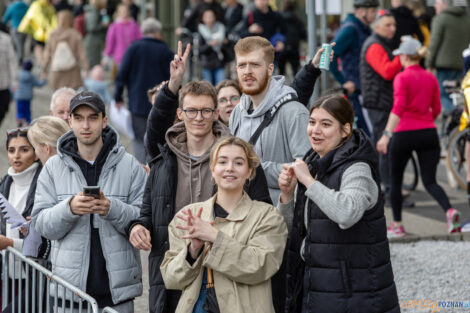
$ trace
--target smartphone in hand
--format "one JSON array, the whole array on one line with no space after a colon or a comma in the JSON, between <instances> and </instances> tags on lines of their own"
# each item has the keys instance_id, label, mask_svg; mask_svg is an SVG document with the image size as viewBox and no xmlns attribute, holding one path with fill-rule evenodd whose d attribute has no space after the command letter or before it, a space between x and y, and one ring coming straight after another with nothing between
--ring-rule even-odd
<instances>
[{"instance_id":1,"label":"smartphone in hand","mask_svg":"<svg viewBox=\"0 0 470 313\"><path fill-rule=\"evenodd\" d=\"M94 197L96 199L100 199L100 187L98 186L85 186L87 187L83 187L83 195L86 196Z\"/></svg>"}]
</instances>

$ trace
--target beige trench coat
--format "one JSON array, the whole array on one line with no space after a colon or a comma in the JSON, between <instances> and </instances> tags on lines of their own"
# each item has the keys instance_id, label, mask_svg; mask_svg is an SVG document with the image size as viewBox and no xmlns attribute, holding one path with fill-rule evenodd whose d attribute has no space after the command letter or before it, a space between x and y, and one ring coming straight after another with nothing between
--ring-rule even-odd
<instances>
[{"instance_id":1,"label":"beige trench coat","mask_svg":"<svg viewBox=\"0 0 470 313\"><path fill-rule=\"evenodd\" d=\"M207 255L201 254L191 267L186 258L188 251L189 240L180 239L186 232L176 228L176 224L181 226L184 222L175 217L169 226L170 249L166 252L165 257L160 268L166 288L183 290L176 312L181 313L191 313L199 296L202 282L204 266L213 269L215 289L219 306L221 312L240 313L265 313L274 312L270 279L278 270L281 264L287 237L287 229L284 219L273 206L265 203L251 200L248 195L244 194L241 200L229 215L225 218L216 217L214 225L220 232ZM190 205L184 208L190 207L195 214L199 208L203 207L202 218L207 221L213 220L213 207L216 195L207 201Z\"/></svg>"}]
</instances>

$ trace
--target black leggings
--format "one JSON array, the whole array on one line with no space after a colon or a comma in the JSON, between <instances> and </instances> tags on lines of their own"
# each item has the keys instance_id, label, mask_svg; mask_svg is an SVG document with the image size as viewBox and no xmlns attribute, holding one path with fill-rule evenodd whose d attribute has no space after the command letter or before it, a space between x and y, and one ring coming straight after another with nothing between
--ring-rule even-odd
<instances>
[{"instance_id":1,"label":"black leggings","mask_svg":"<svg viewBox=\"0 0 470 313\"><path fill-rule=\"evenodd\" d=\"M436 172L440 157L440 147L439 140L436 129L422 129L424 130L406 131L394 133L389 148L390 181L391 181L390 195L394 221L398 222L402 220L402 192L401 194L403 178L406 165L411 155L412 151L416 151L418 158L422 182L426 189L445 211L451 208L448 197L442 188L436 183Z\"/></svg>"}]
</instances>

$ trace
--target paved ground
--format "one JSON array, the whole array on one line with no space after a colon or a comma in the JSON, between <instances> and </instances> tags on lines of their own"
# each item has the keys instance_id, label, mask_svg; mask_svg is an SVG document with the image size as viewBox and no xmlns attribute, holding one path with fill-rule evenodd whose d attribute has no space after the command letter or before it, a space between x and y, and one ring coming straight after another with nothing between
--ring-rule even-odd
<instances>
[{"instance_id":1,"label":"paved ground","mask_svg":"<svg viewBox=\"0 0 470 313\"><path fill-rule=\"evenodd\" d=\"M434 200L425 192L421 184L420 184L417 191L413 192L408 200L415 201L417 207L404 210L404 224L407 231L410 235L429 236L446 234L445 215ZM470 211L468 208L468 200L465 192L461 190L455 190L448 187L445 173L444 162L441 162L438 174L438 179L442 184L450 198L451 202L454 207L462 212L464 220L470 220ZM51 90L47 87L35 90L35 98L32 103L32 110L33 118L43 115L48 114L48 108L51 94ZM142 253L142 261L144 276L144 295L136 299L135 312L148 312L148 307L147 303L148 295L148 274L147 253ZM1 138L5 139L5 133L7 129L16 127L15 114L15 106L12 102L10 109L6 118L0 127ZM3 175L6 171L8 167L8 162L5 146L2 142L0 145L0 174ZM404 290L399 290L400 300L411 300L415 293ZM403 267L395 268L395 276L398 278L403 276L405 272L396 272L402 271ZM130 143L128 139L122 138L123 143L127 150L131 152ZM386 208L386 213L387 221L391 221L391 212L390 208ZM413 269L407 268L406 275L413 275ZM392 263L400 254L392 254ZM416 253L425 253L425 251L416 251ZM441 275L438 271L432 275ZM445 241L442 245L448 245ZM438 290L441 286L435 286ZM412 264L419 267L419 264Z\"/></svg>"}]
</instances>

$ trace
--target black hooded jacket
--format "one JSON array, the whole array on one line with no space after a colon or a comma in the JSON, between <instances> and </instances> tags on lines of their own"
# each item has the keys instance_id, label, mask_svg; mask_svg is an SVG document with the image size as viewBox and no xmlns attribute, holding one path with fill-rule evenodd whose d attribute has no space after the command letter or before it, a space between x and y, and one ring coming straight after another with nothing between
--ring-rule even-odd
<instances>
[{"instance_id":1,"label":"black hooded jacket","mask_svg":"<svg viewBox=\"0 0 470 313\"><path fill-rule=\"evenodd\" d=\"M305 227L304 216L306 199L304 186L299 184L294 214L293 227L288 244L287 261L287 284L288 296L286 302L286 312L342 313L347 312L355 313L366 312L371 313L400 312L390 259L382 195L380 195L375 206L365 212L363 216L358 222L348 229L341 229L338 224L329 219L313 201L308 201L307 218L309 227ZM304 158L309 167L312 176L329 188L339 191L342 176L345 170L355 163L364 162L370 166L373 177L378 186L378 157L369 138L361 131L355 130L352 137L342 145L321 158L311 149ZM304 260L300 257L301 245L305 238L303 254Z\"/></svg>"}]
</instances>

